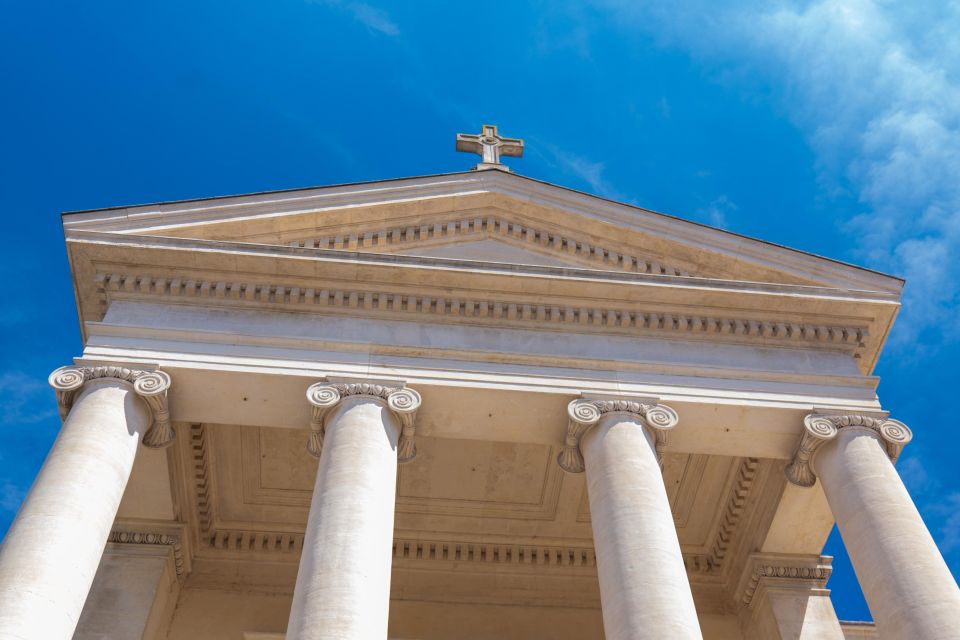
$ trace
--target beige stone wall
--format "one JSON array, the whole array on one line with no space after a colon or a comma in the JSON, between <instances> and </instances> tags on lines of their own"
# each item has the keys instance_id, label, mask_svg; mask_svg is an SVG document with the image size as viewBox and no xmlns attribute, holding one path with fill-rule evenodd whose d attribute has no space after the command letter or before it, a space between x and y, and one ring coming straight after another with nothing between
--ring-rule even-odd
<instances>
[{"instance_id":1,"label":"beige stone wall","mask_svg":"<svg viewBox=\"0 0 960 640\"><path fill-rule=\"evenodd\" d=\"M393 600L390 612L390 639L407 640L599 640L603 639L601 611L595 608L545 607L460 604ZM291 595L248 593L188 588L183 590L166 640L238 640L246 634L264 634L262 638L281 638L286 627L291 601ZM708 614L699 616L705 640L741 640L737 617Z\"/></svg>"}]
</instances>

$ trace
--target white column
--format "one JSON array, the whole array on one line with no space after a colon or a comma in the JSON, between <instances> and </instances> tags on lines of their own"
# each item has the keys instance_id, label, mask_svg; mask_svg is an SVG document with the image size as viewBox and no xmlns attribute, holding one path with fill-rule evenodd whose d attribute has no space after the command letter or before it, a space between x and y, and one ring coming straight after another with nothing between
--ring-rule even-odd
<instances>
[{"instance_id":1,"label":"white column","mask_svg":"<svg viewBox=\"0 0 960 640\"><path fill-rule=\"evenodd\" d=\"M309 450L320 458L286 636L290 640L378 640L387 638L398 444L405 460L415 456L412 438L413 418L421 400L414 390L370 384L318 384L311 386L306 395L315 408Z\"/></svg>"},{"instance_id":2,"label":"white column","mask_svg":"<svg viewBox=\"0 0 960 640\"><path fill-rule=\"evenodd\" d=\"M568 407L569 420L567 444L558 461L568 472L585 469L597 562L605 636L607 640L674 639L698 639L702 636L658 459L657 445L677 422L676 412L665 406L625 400L586 400L575 400Z\"/></svg>"},{"instance_id":3,"label":"white column","mask_svg":"<svg viewBox=\"0 0 960 640\"><path fill-rule=\"evenodd\" d=\"M56 389L65 421L62 429L8 533L0 552L0 639L68 640L73 634L98 567L142 437L147 433L172 437L168 422L152 430L151 404L159 407L171 382L166 374L109 367L65 367L51 374L50 383ZM152 416L166 420L165 408Z\"/></svg>"},{"instance_id":4,"label":"white column","mask_svg":"<svg viewBox=\"0 0 960 640\"><path fill-rule=\"evenodd\" d=\"M911 438L909 428L896 421L866 416L830 416L810 415L805 421L805 433L797 459L788 469L788 479L809 485L819 477L863 591L884 640L931 640L960 639L960 591L891 461Z\"/></svg>"}]
</instances>

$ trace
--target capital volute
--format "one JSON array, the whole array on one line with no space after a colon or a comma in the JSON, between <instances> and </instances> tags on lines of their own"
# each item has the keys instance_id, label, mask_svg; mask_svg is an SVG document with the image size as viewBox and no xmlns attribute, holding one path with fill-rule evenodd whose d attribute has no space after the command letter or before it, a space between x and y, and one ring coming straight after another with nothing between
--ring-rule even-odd
<instances>
[{"instance_id":1,"label":"capital volute","mask_svg":"<svg viewBox=\"0 0 960 640\"><path fill-rule=\"evenodd\" d=\"M817 478L812 465L813 458L820 448L837 437L842 429L853 429L864 430L872 434L882 443L891 462L896 462L903 447L912 440L912 431L902 422L885 417L856 414L841 414L835 415L814 413L804 417L804 428L799 445L792 461L785 469L787 479L798 486L809 487L816 483Z\"/></svg>"},{"instance_id":2,"label":"capital volute","mask_svg":"<svg viewBox=\"0 0 960 640\"><path fill-rule=\"evenodd\" d=\"M351 396L361 396L373 399L383 404L397 419L401 426L398 448L398 462L403 463L411 461L416 457L415 434L415 418L422 401L420 394L416 390L403 386L393 386L370 382L336 382L322 381L312 385L307 389L306 396L312 407L310 434L307 446L308 452L318 459L321 455L327 419L333 409L345 398Z\"/></svg>"},{"instance_id":3,"label":"capital volute","mask_svg":"<svg viewBox=\"0 0 960 640\"><path fill-rule=\"evenodd\" d=\"M584 461L580 445L584 434L599 422L605 414L620 413L629 414L637 418L647 428L654 439L658 462L662 462L662 451L666 445L668 432L678 424L679 418L675 410L651 398L638 399L622 398L584 398L572 400L567 407L568 421L564 445L557 458L559 465L566 471L573 473L582 473L585 468Z\"/></svg>"},{"instance_id":4,"label":"capital volute","mask_svg":"<svg viewBox=\"0 0 960 640\"><path fill-rule=\"evenodd\" d=\"M165 448L174 442L175 434L170 419L167 392L171 385L171 377L161 370L145 370L118 366L104 365L102 366L67 366L59 368L50 374L48 382L55 389L61 420L66 419L79 393L88 382L100 379L113 379L131 384L136 394L144 400L150 412L151 424L144 436L142 441L145 446L152 448Z\"/></svg>"}]
</instances>

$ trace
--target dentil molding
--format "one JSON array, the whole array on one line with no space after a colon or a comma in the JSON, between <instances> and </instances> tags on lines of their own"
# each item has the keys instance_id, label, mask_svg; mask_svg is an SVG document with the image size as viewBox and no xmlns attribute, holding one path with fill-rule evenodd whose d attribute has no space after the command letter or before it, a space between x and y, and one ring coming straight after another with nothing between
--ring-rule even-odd
<instances>
[{"instance_id":1,"label":"dentil molding","mask_svg":"<svg viewBox=\"0 0 960 640\"><path fill-rule=\"evenodd\" d=\"M884 417L854 414L840 415L815 414L808 414L804 419L804 430L792 463L785 468L786 478L794 484L804 487L814 486L817 479L811 464L812 458L821 446L837 437L841 429L848 428L866 429L874 432L884 446L891 461L895 462L904 446L912 440L912 431L902 422Z\"/></svg>"},{"instance_id":2,"label":"dentil molding","mask_svg":"<svg viewBox=\"0 0 960 640\"><path fill-rule=\"evenodd\" d=\"M414 439L416 413L421 403L421 398L418 392L413 389L366 382L334 383L325 381L312 384L305 395L312 406L312 413L307 451L318 459L321 455L325 428L325 421L331 410L339 404L343 398L350 396L363 396L377 399L384 403L400 423L401 427L398 448L398 462L403 463L413 460L417 453Z\"/></svg>"},{"instance_id":3,"label":"dentil molding","mask_svg":"<svg viewBox=\"0 0 960 640\"><path fill-rule=\"evenodd\" d=\"M605 413L627 413L636 415L654 436L657 459L661 461L663 448L666 444L668 431L676 426L679 419L676 411L665 405L660 404L654 399L649 399L645 402L628 399L603 399L581 398L570 402L567 407L568 419L567 431L564 444L557 458L559 465L566 471L573 473L582 473L585 468L580 444L583 436L589 429L598 423Z\"/></svg>"},{"instance_id":4,"label":"dentil molding","mask_svg":"<svg viewBox=\"0 0 960 640\"><path fill-rule=\"evenodd\" d=\"M183 582L186 575L186 564L181 535L173 533L157 531L151 531L139 529L123 528L110 531L107 542L124 545L145 545L168 546L172 550L175 571L178 581Z\"/></svg>"},{"instance_id":5,"label":"dentil molding","mask_svg":"<svg viewBox=\"0 0 960 640\"><path fill-rule=\"evenodd\" d=\"M83 386L90 380L109 378L131 383L138 396L144 400L149 409L151 417L151 425L143 437L142 443L149 448L163 448L169 446L176 437L170 419L167 392L171 384L170 376L163 371L155 370L144 370L105 365L106 366L67 366L59 368L50 374L48 382L55 389L61 419L66 420L76 398Z\"/></svg>"},{"instance_id":6,"label":"dentil molding","mask_svg":"<svg viewBox=\"0 0 960 640\"><path fill-rule=\"evenodd\" d=\"M828 556L806 556L787 554L754 553L750 557L735 596L738 607L750 607L761 587L768 586L818 592L823 592L832 572L832 558Z\"/></svg>"},{"instance_id":7,"label":"dentil molding","mask_svg":"<svg viewBox=\"0 0 960 640\"><path fill-rule=\"evenodd\" d=\"M111 300L131 295L136 298L155 297L183 301L213 302L244 306L270 305L328 313L344 313L352 315L394 316L402 320L426 316L434 320L542 328L546 325L562 326L567 329L638 334L667 332L678 336L711 338L751 343L821 346L857 354L865 347L869 332L867 326L804 323L778 318L763 318L636 309L636 305L618 308L544 303L540 300L521 300L480 296L441 296L382 290L375 291L332 287L314 287L282 282L269 283L127 273L98 273L95 280L101 311L105 312Z\"/></svg>"},{"instance_id":8,"label":"dentil molding","mask_svg":"<svg viewBox=\"0 0 960 640\"><path fill-rule=\"evenodd\" d=\"M351 232L318 237L311 236L287 242L287 246L334 250L365 250L369 251L386 250L478 238L502 238L521 245L528 245L546 250L554 255L570 257L605 268L659 275L689 276L696 275L680 267L666 264L660 259L640 256L626 247L613 248L583 237L574 237L568 233L548 230L498 216L487 215L444 219L408 225L358 229Z\"/></svg>"}]
</instances>

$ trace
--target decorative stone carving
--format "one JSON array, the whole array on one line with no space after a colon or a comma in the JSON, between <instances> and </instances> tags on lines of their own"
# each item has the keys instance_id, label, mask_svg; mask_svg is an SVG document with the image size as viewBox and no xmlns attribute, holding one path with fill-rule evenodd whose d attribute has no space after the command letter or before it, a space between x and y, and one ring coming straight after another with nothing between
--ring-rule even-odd
<instances>
[{"instance_id":1,"label":"decorative stone carving","mask_svg":"<svg viewBox=\"0 0 960 640\"><path fill-rule=\"evenodd\" d=\"M338 228L335 235L316 236L312 235L288 242L289 247L343 251L396 249L402 246L415 246L420 243L469 239L504 238L512 242L525 244L604 268L658 275L681 276L704 276L676 265L666 264L661 257L638 255L627 245L598 244L597 240L589 236L555 231L490 213L482 217L437 218L414 226L364 227L345 234Z\"/></svg>"},{"instance_id":2,"label":"decorative stone carving","mask_svg":"<svg viewBox=\"0 0 960 640\"><path fill-rule=\"evenodd\" d=\"M384 290L378 291L325 288L319 289L288 283L253 284L240 281L161 277L130 273L100 273L95 277L104 307L113 299L127 295L167 297L195 301L226 299L249 306L278 305L284 307L347 313L352 317L359 315L425 315L436 319L473 322L483 324L494 322L499 326L526 326L542 328L545 323L584 331L597 330L633 335L654 332L701 335L747 343L759 340L765 343L824 345L857 354L865 345L870 332L866 326L808 324L771 316L765 319L690 313L661 312L654 309L639 310L635 307L598 307L568 306L510 297L475 299L413 294Z\"/></svg>"},{"instance_id":3,"label":"decorative stone carving","mask_svg":"<svg viewBox=\"0 0 960 640\"><path fill-rule=\"evenodd\" d=\"M182 582L185 577L185 564L184 553L180 536L176 534L135 530L111 530L107 542L120 544L158 545L171 547L173 553L174 565L178 581Z\"/></svg>"},{"instance_id":4,"label":"decorative stone carving","mask_svg":"<svg viewBox=\"0 0 960 640\"><path fill-rule=\"evenodd\" d=\"M737 590L739 606L750 607L755 595L763 582L776 582L782 586L788 585L792 588L821 590L825 588L832 572L832 558L825 556L805 556L755 553L749 559L746 570Z\"/></svg>"},{"instance_id":5,"label":"decorative stone carving","mask_svg":"<svg viewBox=\"0 0 960 640\"><path fill-rule=\"evenodd\" d=\"M152 422L142 441L145 446L152 448L165 448L174 442L175 434L170 419L167 392L171 384L170 376L163 371L134 369L123 367L107 365L103 366L67 366L59 368L50 374L48 382L55 389L61 419L65 420L78 393L87 382L94 379L111 378L132 384L135 392L144 400L151 412Z\"/></svg>"},{"instance_id":6,"label":"decorative stone carving","mask_svg":"<svg viewBox=\"0 0 960 640\"><path fill-rule=\"evenodd\" d=\"M398 462L403 463L411 461L416 457L415 434L415 417L421 402L420 394L412 389L404 387L395 387L373 383L341 383L319 382L310 386L307 391L307 398L312 406L311 428L307 448L308 452L319 459L322 450L326 417L330 412L346 396L366 396L382 400L400 422L401 430L398 446Z\"/></svg>"},{"instance_id":7,"label":"decorative stone carving","mask_svg":"<svg viewBox=\"0 0 960 640\"><path fill-rule=\"evenodd\" d=\"M500 156L520 157L523 153L524 146L523 139L502 137L498 133L497 126L484 124L479 135L458 133L456 137L456 151L475 153L481 156L482 162L475 166L475 170L495 169L509 171L507 167L500 162Z\"/></svg>"},{"instance_id":8,"label":"decorative stone carving","mask_svg":"<svg viewBox=\"0 0 960 640\"><path fill-rule=\"evenodd\" d=\"M858 428L872 431L883 444L891 461L895 462L903 448L912 438L912 433L908 427L901 422L884 417L853 414L841 415L809 414L804 419L804 431L793 460L785 469L786 478L794 484L804 487L814 486L817 479L811 464L811 460L819 448L825 443L834 439L842 428Z\"/></svg>"},{"instance_id":9,"label":"decorative stone carving","mask_svg":"<svg viewBox=\"0 0 960 640\"><path fill-rule=\"evenodd\" d=\"M558 464L566 471L573 473L582 473L585 467L580 443L587 430L598 423L604 414L613 413L628 413L637 415L650 430L655 439L655 448L658 461L661 461L663 449L667 442L667 432L678 424L678 414L671 408L656 402L648 403L627 399L597 399L581 398L568 403L568 423L564 446L558 455Z\"/></svg>"}]
</instances>

